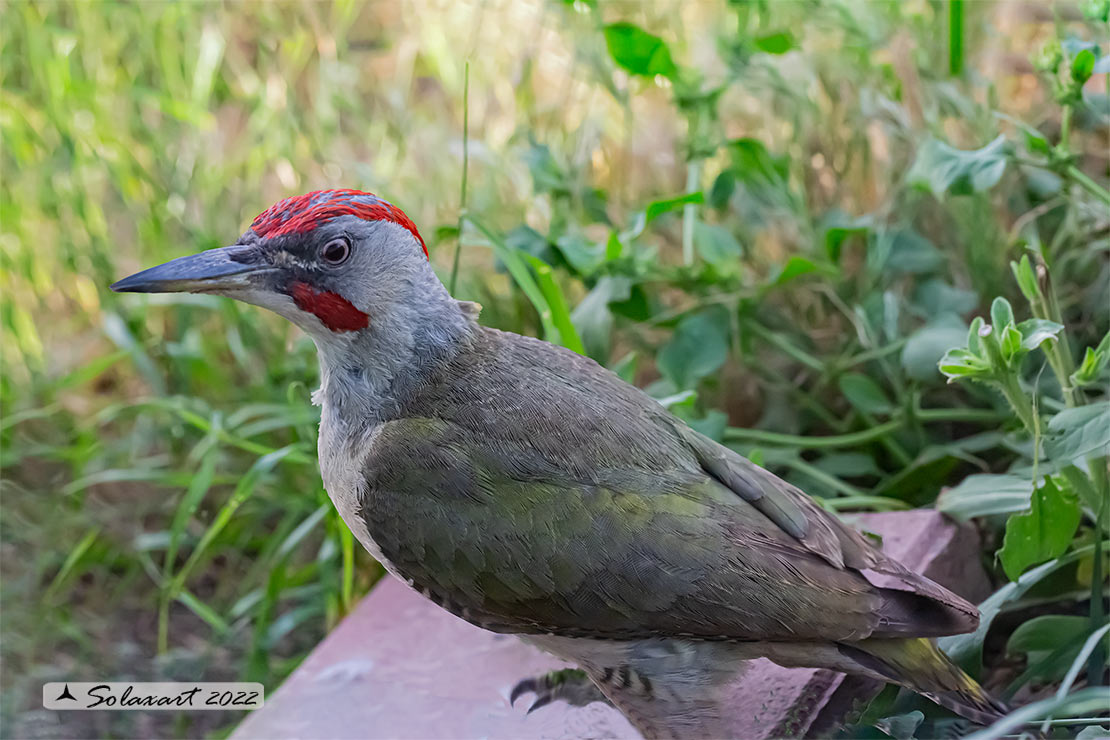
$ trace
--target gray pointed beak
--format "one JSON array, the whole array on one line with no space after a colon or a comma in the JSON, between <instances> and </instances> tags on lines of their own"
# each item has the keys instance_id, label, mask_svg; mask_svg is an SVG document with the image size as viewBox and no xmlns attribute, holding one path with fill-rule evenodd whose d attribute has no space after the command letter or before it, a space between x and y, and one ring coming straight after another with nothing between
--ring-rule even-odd
<instances>
[{"instance_id":1,"label":"gray pointed beak","mask_svg":"<svg viewBox=\"0 0 1110 740\"><path fill-rule=\"evenodd\" d=\"M178 258L134 274L116 282L110 288L116 292L210 292L219 293L258 287L251 279L261 273L270 272L276 269L262 259L258 249L241 246L232 246L209 250L193 255Z\"/></svg>"}]
</instances>

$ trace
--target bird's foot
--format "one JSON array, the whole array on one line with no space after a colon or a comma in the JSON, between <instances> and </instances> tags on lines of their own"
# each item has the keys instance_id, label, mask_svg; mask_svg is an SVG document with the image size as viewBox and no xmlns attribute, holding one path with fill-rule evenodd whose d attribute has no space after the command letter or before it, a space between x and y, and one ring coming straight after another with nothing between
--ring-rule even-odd
<instances>
[{"instance_id":1,"label":"bird's foot","mask_svg":"<svg viewBox=\"0 0 1110 740\"><path fill-rule=\"evenodd\" d=\"M610 702L588 677L584 670L576 669L562 669L539 676L525 679L516 684L510 693L510 704L514 704L523 693L533 693L536 697L528 710L528 714L556 700L562 700L573 706L585 706L594 702Z\"/></svg>"}]
</instances>

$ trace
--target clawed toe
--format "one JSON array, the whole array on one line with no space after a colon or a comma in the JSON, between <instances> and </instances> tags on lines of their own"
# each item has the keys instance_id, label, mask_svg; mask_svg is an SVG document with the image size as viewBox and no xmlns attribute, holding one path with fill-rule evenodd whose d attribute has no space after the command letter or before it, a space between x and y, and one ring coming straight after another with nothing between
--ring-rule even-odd
<instances>
[{"instance_id":1,"label":"clawed toe","mask_svg":"<svg viewBox=\"0 0 1110 740\"><path fill-rule=\"evenodd\" d=\"M512 690L509 697L511 706L515 705L516 700L522 695L526 693L539 693L539 688L538 681L534 678L528 678L518 682Z\"/></svg>"},{"instance_id":2,"label":"clawed toe","mask_svg":"<svg viewBox=\"0 0 1110 740\"><path fill-rule=\"evenodd\" d=\"M609 702L583 671L576 669L564 669L545 674L541 676L527 678L517 683L512 690L509 697L511 706L525 693L533 693L536 698L526 712L529 714L557 700L565 701L573 706L583 706L596 701Z\"/></svg>"}]
</instances>

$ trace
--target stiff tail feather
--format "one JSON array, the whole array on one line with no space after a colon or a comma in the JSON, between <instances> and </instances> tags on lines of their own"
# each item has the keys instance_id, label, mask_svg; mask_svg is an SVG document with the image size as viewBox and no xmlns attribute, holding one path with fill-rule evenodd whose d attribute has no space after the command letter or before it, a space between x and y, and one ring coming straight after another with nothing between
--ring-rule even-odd
<instances>
[{"instance_id":1,"label":"stiff tail feather","mask_svg":"<svg viewBox=\"0 0 1110 740\"><path fill-rule=\"evenodd\" d=\"M972 678L957 666L929 640L923 638L893 639L872 638L858 643L839 643L838 647L841 653L872 673L923 695L944 707L978 724L990 725L1009 711L1006 706L992 697Z\"/></svg>"}]
</instances>

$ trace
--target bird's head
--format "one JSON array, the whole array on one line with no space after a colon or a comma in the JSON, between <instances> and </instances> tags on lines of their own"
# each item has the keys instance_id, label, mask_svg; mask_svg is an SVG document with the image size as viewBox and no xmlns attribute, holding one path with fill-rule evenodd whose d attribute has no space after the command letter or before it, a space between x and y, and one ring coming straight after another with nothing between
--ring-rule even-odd
<instances>
[{"instance_id":1,"label":"bird's head","mask_svg":"<svg viewBox=\"0 0 1110 740\"><path fill-rule=\"evenodd\" d=\"M372 194L355 190L324 190L281 200L259 215L234 245L182 257L124 278L111 286L116 292L190 292L219 294L273 310L304 329L320 343L369 328L378 313L396 312L398 302L411 301L412 287L443 291L428 263L426 246L411 220L398 208Z\"/></svg>"}]
</instances>

